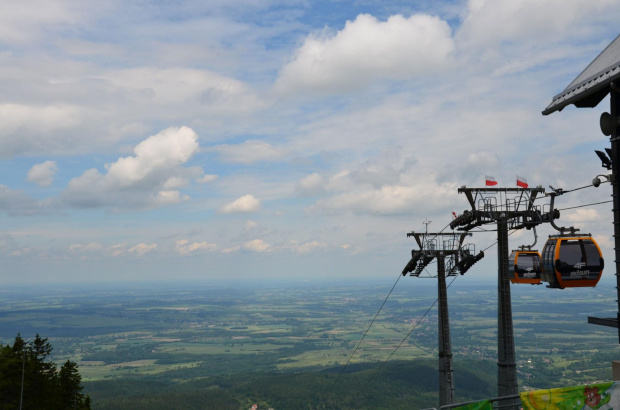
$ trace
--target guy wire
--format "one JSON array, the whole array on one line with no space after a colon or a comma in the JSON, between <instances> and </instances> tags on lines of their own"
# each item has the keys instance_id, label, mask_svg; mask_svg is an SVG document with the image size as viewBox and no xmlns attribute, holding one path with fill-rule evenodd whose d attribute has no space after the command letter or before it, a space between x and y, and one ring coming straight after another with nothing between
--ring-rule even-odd
<instances>
[{"instance_id":1,"label":"guy wire","mask_svg":"<svg viewBox=\"0 0 620 410\"><path fill-rule=\"evenodd\" d=\"M398 345L391 353L388 357L379 367L366 382L355 394L354 397L356 397L370 382L379 372L384 366L391 358L402 345L410 336L420 323L430 311L434 307L438 301L438 298L437 298L420 319L416 323L406 336L402 340ZM458 276L457 274L448 285L447 288L449 288Z\"/></svg>"},{"instance_id":2,"label":"guy wire","mask_svg":"<svg viewBox=\"0 0 620 410\"><path fill-rule=\"evenodd\" d=\"M359 394L378 373L391 358L402 345L410 336L420 323L435 305L438 301L438 297L420 319L416 323L406 336L403 339L399 344L391 353L388 357L379 367L361 388L355 393L355 397ZM457 274L447 286L449 288L458 276ZM497 241L492 244L482 251L485 251L496 245ZM507 235L509 236L518 230L513 230Z\"/></svg>"},{"instance_id":3,"label":"guy wire","mask_svg":"<svg viewBox=\"0 0 620 410\"><path fill-rule=\"evenodd\" d=\"M351 361L359 347L367 335L368 332L374 323L379 314L396 286L400 279L403 275L399 273L399 276L381 305L379 309L375 315L360 341L358 343L353 352L350 356L347 362L339 374L337 378L334 382L330 391L331 392L339 380ZM449 223L438 233L442 233L450 224ZM431 239L435 239L438 235L434 235L436 236Z\"/></svg>"}]
</instances>

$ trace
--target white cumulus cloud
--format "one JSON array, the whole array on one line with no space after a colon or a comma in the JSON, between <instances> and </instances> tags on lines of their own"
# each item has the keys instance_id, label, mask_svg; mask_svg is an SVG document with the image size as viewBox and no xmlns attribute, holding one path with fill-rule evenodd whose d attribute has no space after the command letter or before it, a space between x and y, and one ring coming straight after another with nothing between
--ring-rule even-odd
<instances>
[{"instance_id":1,"label":"white cumulus cloud","mask_svg":"<svg viewBox=\"0 0 620 410\"><path fill-rule=\"evenodd\" d=\"M29 181L34 183L41 187L46 187L51 185L54 177L58 169L57 165L55 161L46 161L40 164L35 164L29 171L27 175Z\"/></svg>"},{"instance_id":2,"label":"white cumulus cloud","mask_svg":"<svg viewBox=\"0 0 620 410\"><path fill-rule=\"evenodd\" d=\"M243 249L254 252L260 253L269 251L272 247L273 246L269 244L260 239L254 239L243 244Z\"/></svg>"},{"instance_id":3,"label":"white cumulus cloud","mask_svg":"<svg viewBox=\"0 0 620 410\"><path fill-rule=\"evenodd\" d=\"M236 213L252 213L258 211L261 201L252 195L251 194L247 194L231 202L224 205L220 208L220 212L225 214Z\"/></svg>"},{"instance_id":4,"label":"white cumulus cloud","mask_svg":"<svg viewBox=\"0 0 620 410\"><path fill-rule=\"evenodd\" d=\"M386 21L380 21L368 14L361 14L353 21L348 21L343 29L334 35L330 35L323 33L310 35L296 52L291 62L282 69L276 83L276 88L284 92L302 89L329 92L354 89L367 84L374 79L387 79L402 80L430 73L444 67L454 49L451 30L448 23L436 17L417 13L407 18L401 15L393 15Z\"/></svg>"},{"instance_id":5,"label":"white cumulus cloud","mask_svg":"<svg viewBox=\"0 0 620 410\"><path fill-rule=\"evenodd\" d=\"M141 256L152 251L153 250L159 245L155 244L149 244L141 243L135 246L134 246L129 249L128 250L129 253L133 253L139 256Z\"/></svg>"},{"instance_id":6,"label":"white cumulus cloud","mask_svg":"<svg viewBox=\"0 0 620 410\"><path fill-rule=\"evenodd\" d=\"M296 188L297 194L314 195L319 197L314 206L308 209L342 210L360 214L388 215L407 214L444 208L456 194L456 184L444 180L434 171L419 166L416 159L390 148L358 164L351 164L350 168L336 171L330 175L311 174L298 182Z\"/></svg>"},{"instance_id":7,"label":"white cumulus cloud","mask_svg":"<svg viewBox=\"0 0 620 410\"><path fill-rule=\"evenodd\" d=\"M387 215L408 214L419 212L437 211L439 209L444 208L455 199L457 188L456 184L448 182L438 182L434 174L427 172L421 172L413 177L406 174L401 175L399 182L376 187L369 184L360 184L344 185L332 195L318 200L315 207L326 209L347 211L362 214L380 214Z\"/></svg>"},{"instance_id":8,"label":"white cumulus cloud","mask_svg":"<svg viewBox=\"0 0 620 410\"><path fill-rule=\"evenodd\" d=\"M95 207L108 206L116 208L147 208L180 202L189 198L180 193L177 189L187 184L188 178L201 171L195 168L186 168L182 167L199 149L196 132L187 127L166 129L144 140L135 147L133 156L119 158L115 163L105 164L106 173L102 174L96 169L87 170L82 176L72 179L63 194L63 200L76 207Z\"/></svg>"},{"instance_id":9,"label":"white cumulus cloud","mask_svg":"<svg viewBox=\"0 0 620 410\"><path fill-rule=\"evenodd\" d=\"M125 254L127 250L127 245L123 243L119 244L115 244L111 246L107 249L107 252L111 255L115 257L121 256Z\"/></svg>"},{"instance_id":10,"label":"white cumulus cloud","mask_svg":"<svg viewBox=\"0 0 620 410\"><path fill-rule=\"evenodd\" d=\"M208 183L213 181L217 179L218 177L218 175L212 174L207 174L200 177L196 178L196 182L202 184Z\"/></svg>"},{"instance_id":11,"label":"white cumulus cloud","mask_svg":"<svg viewBox=\"0 0 620 410\"><path fill-rule=\"evenodd\" d=\"M181 255L188 255L197 252L213 251L217 249L217 245L208 243L204 241L202 242L196 242L190 243L190 241L186 239L181 240L177 240L175 246L175 250Z\"/></svg>"},{"instance_id":12,"label":"white cumulus cloud","mask_svg":"<svg viewBox=\"0 0 620 410\"><path fill-rule=\"evenodd\" d=\"M89 242L91 243L83 244L73 244L69 246L69 250L75 252L95 252L99 251L103 249L103 245L97 242Z\"/></svg>"}]
</instances>

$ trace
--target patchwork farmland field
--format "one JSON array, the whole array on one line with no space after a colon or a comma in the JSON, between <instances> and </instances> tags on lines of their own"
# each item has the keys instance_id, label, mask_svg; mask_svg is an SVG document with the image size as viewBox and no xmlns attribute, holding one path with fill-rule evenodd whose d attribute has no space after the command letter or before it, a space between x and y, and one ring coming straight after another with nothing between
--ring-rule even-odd
<instances>
[{"instance_id":1,"label":"patchwork farmland field","mask_svg":"<svg viewBox=\"0 0 620 410\"><path fill-rule=\"evenodd\" d=\"M389 291L385 283L369 282L354 287L314 284L268 284L236 286L202 284L147 286L108 285L95 288L36 289L12 288L0 292L0 341L10 343L18 332L27 340L38 333L54 345L53 360L61 364L66 358L77 362L87 388L90 382L125 378L158 377L189 381L206 377L248 373L256 374L310 372L342 366L348 361ZM611 378L611 362L616 356L618 342L616 330L587 324L587 315L612 316L615 312L615 297L611 286L580 290L552 290L539 286L524 285L512 287L518 367L521 388L582 384ZM393 354L391 361L434 360L437 356L437 332L436 285L434 281L405 278L388 300L351 360L351 364L377 367ZM463 280L454 283L448 290L454 361L477 359L496 360L497 303L495 286L470 284Z\"/></svg>"}]
</instances>

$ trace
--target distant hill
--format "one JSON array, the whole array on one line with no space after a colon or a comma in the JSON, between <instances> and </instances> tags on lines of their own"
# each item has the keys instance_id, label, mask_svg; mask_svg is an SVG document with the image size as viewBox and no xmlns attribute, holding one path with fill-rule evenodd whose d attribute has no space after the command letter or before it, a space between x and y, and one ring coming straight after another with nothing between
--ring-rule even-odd
<instances>
[{"instance_id":1,"label":"distant hill","mask_svg":"<svg viewBox=\"0 0 620 410\"><path fill-rule=\"evenodd\" d=\"M342 367L337 367L316 372L300 373L276 373L234 374L185 380L182 370L162 374L148 378L143 376L118 378L111 380L84 383L85 389L91 396L94 409L183 409L249 409L252 404L258 404L260 409L272 408L277 409L412 409L438 406L438 376L436 360L388 362L377 374L378 363L351 365L335 384ZM460 401L474 400L496 396L496 381L497 365L490 360L461 361L455 367L456 398Z\"/></svg>"}]
</instances>

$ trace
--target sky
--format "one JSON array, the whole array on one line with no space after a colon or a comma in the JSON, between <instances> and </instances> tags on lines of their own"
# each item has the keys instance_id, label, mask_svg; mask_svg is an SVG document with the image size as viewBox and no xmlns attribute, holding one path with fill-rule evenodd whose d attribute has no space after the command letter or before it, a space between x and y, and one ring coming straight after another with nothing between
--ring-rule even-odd
<instances>
[{"instance_id":1,"label":"sky","mask_svg":"<svg viewBox=\"0 0 620 410\"><path fill-rule=\"evenodd\" d=\"M469 205L457 188L484 186L485 175L493 175L501 186L516 187L516 174L527 178L529 185L570 189L588 185L594 176L605 172L593 151L610 145L598 127L600 114L608 109L607 99L594 109L567 108L546 117L540 113L619 33L620 3L608 0L332 1L285 0L71 1L35 0L25 2L11 0L0 3L0 279L4 283L294 279L299 280L377 278L396 279L416 245L406 232L442 229ZM611 203L565 210L557 223L576 226L598 239L608 261L613 261ZM565 208L609 200L612 188L605 184L558 197L556 207ZM496 279L496 255L492 246L483 261L466 275L489 281ZM496 242L495 232L484 232L467 239L481 251ZM531 231L519 231L510 236L510 247L534 242ZM539 248L551 228L539 227Z\"/></svg>"}]
</instances>

